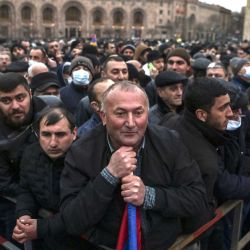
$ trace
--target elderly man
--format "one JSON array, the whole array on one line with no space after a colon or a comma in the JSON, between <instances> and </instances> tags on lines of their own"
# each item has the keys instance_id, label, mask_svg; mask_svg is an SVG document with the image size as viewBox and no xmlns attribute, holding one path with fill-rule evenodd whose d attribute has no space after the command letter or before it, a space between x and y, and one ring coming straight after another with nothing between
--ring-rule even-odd
<instances>
[{"instance_id":1,"label":"elderly man","mask_svg":"<svg viewBox=\"0 0 250 250\"><path fill-rule=\"evenodd\" d=\"M148 126L148 110L149 106L147 96L143 89L129 82L115 83L104 93L103 100L102 114L103 124L99 126L73 144L65 159L65 167L61 178L62 214L68 234L83 235L94 244L106 248L115 249L117 243L120 225L122 221L123 210L126 214L126 203L130 203L137 208L138 218L141 222L141 238L138 234L138 241L141 241L143 249L167 249L176 239L178 235L182 233L180 218L198 214L205 209L204 188L197 165L189 156L186 149L176 133L162 127Z\"/></svg>"},{"instance_id":2,"label":"elderly man","mask_svg":"<svg viewBox=\"0 0 250 250\"><path fill-rule=\"evenodd\" d=\"M60 108L50 108L42 111L37 122L37 126L39 141L31 145L25 150L20 167L20 192L18 196L16 208L17 218L16 225L13 232L13 238L20 243L24 243L28 240L33 240L35 249L68 249L66 246L67 242L64 234L65 228L58 213L51 217L42 219L40 218L36 219L39 209L44 208L56 213L59 209L59 202L60 190L59 186L60 176L64 166L64 157L69 148L76 137L76 130L74 122L74 117L67 110Z\"/></svg>"},{"instance_id":3,"label":"elderly man","mask_svg":"<svg viewBox=\"0 0 250 250\"><path fill-rule=\"evenodd\" d=\"M25 78L17 73L6 73L0 77L0 157L0 196L7 196L15 198L19 191L18 183L19 177L19 166L23 151L25 147L36 140L35 134L33 132L31 125L34 120L37 113L43 109L46 105L42 100L35 97L31 97L30 89ZM0 200L0 235L4 235L7 239L11 239L11 236L13 228L12 222L15 222L14 215L15 206L14 203L8 201L1 197Z\"/></svg>"},{"instance_id":4,"label":"elderly man","mask_svg":"<svg viewBox=\"0 0 250 250\"><path fill-rule=\"evenodd\" d=\"M0 72L5 72L7 67L7 66L11 64L11 57L10 52L6 51L0 51Z\"/></svg>"}]
</instances>

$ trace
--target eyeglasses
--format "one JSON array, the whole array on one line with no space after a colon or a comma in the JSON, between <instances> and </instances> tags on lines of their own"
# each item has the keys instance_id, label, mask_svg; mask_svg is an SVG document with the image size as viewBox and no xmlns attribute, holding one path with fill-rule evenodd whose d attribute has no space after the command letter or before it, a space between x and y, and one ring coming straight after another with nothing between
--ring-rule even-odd
<instances>
[{"instance_id":1,"label":"eyeglasses","mask_svg":"<svg viewBox=\"0 0 250 250\"><path fill-rule=\"evenodd\" d=\"M175 64L180 65L186 64L185 63L185 61L179 60L173 61L175 60L168 60L168 62L167 63L171 65Z\"/></svg>"}]
</instances>

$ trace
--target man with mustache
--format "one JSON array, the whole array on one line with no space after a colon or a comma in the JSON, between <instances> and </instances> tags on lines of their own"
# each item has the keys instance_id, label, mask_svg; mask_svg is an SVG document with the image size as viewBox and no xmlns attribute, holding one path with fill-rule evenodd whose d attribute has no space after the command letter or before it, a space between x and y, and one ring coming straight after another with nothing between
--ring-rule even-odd
<instances>
[{"instance_id":1,"label":"man with mustache","mask_svg":"<svg viewBox=\"0 0 250 250\"><path fill-rule=\"evenodd\" d=\"M37 140L35 135L33 132L31 125L35 118L36 113L43 109L47 105L40 99L36 98L32 98L28 84L25 78L19 74L15 73L6 73L0 76L0 235L3 235L6 239L10 240L15 223L15 204L5 199L3 196L15 198L19 191L18 183L19 175L19 164L23 151L27 145Z\"/></svg>"}]
</instances>

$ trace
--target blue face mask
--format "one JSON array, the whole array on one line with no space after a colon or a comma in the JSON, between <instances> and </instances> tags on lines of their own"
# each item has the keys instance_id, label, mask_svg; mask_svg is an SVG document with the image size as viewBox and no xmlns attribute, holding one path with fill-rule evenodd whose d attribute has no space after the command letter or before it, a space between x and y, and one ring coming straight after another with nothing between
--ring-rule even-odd
<instances>
[{"instance_id":1,"label":"blue face mask","mask_svg":"<svg viewBox=\"0 0 250 250\"><path fill-rule=\"evenodd\" d=\"M232 131L233 131L237 129L241 126L241 116L239 120L240 121L233 120L229 120L227 125L227 129L225 130Z\"/></svg>"},{"instance_id":2,"label":"blue face mask","mask_svg":"<svg viewBox=\"0 0 250 250\"><path fill-rule=\"evenodd\" d=\"M244 77L250 79L250 66L245 66L244 69L245 69L245 73L243 75Z\"/></svg>"},{"instance_id":3,"label":"blue face mask","mask_svg":"<svg viewBox=\"0 0 250 250\"><path fill-rule=\"evenodd\" d=\"M90 79L90 75L88 71L81 69L80 70L74 71L72 74L73 81L75 85L81 86L85 86L89 84L90 82L89 77Z\"/></svg>"}]
</instances>

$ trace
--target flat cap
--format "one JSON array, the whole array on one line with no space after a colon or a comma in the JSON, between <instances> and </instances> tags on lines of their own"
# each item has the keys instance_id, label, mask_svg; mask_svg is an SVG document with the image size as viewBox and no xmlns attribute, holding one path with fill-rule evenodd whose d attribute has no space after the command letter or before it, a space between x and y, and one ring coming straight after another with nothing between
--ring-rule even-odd
<instances>
[{"instance_id":1,"label":"flat cap","mask_svg":"<svg viewBox=\"0 0 250 250\"><path fill-rule=\"evenodd\" d=\"M51 72L44 72L36 75L32 78L30 85L30 87L32 91L33 94L34 92L35 91L43 91L50 87L54 86L60 88L61 86L55 73Z\"/></svg>"},{"instance_id":2,"label":"flat cap","mask_svg":"<svg viewBox=\"0 0 250 250\"><path fill-rule=\"evenodd\" d=\"M188 82L188 78L183 75L178 73L174 71L163 71L158 74L155 79L155 83L157 87L161 87L173 85L179 83L186 84Z\"/></svg>"},{"instance_id":3,"label":"flat cap","mask_svg":"<svg viewBox=\"0 0 250 250\"><path fill-rule=\"evenodd\" d=\"M209 59L200 57L196 59L191 63L191 67L196 70L206 70L208 66L211 62Z\"/></svg>"}]
</instances>

